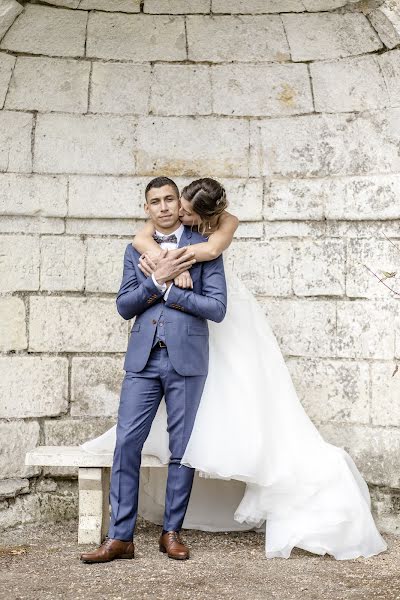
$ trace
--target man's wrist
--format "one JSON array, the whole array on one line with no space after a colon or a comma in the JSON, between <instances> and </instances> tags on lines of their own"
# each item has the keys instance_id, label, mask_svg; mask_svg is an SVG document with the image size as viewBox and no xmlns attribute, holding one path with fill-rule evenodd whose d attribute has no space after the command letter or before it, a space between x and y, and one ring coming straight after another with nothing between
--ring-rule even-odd
<instances>
[{"instance_id":1,"label":"man's wrist","mask_svg":"<svg viewBox=\"0 0 400 600\"><path fill-rule=\"evenodd\" d=\"M157 280L153 272L152 277L151 275L154 284L159 290L160 291L165 292L167 288L165 281L161 280Z\"/></svg>"}]
</instances>

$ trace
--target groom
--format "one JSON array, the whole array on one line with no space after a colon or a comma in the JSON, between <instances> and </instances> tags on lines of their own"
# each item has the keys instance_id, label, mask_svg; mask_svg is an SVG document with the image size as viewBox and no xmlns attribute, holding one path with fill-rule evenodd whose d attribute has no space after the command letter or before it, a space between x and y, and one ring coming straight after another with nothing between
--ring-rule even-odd
<instances>
[{"instance_id":1,"label":"groom","mask_svg":"<svg viewBox=\"0 0 400 600\"><path fill-rule=\"evenodd\" d=\"M80 559L85 563L106 562L119 558L134 558L133 536L137 514L141 452L161 400L165 396L168 420L170 458L168 472L163 529L159 542L159 549L173 559L189 559L189 548L181 541L180 532L187 508L193 483L194 469L180 463L192 430L208 371L208 319L221 323L225 315L227 302L226 285L222 256L211 261L194 264L193 254L183 247L206 241L203 236L179 223L179 192L175 183L167 177L158 177L149 182L145 191L145 210L155 227L155 239L162 245L161 257L152 276L147 278L138 267L140 255L129 243L125 251L123 277L116 301L119 314L126 320L136 317L132 327L124 365L125 375L121 390L110 490L111 517L108 535L103 543L93 552L81 554ZM181 289L173 284L173 279L189 267L194 289ZM168 251L174 248L183 248L176 253Z\"/></svg>"}]
</instances>

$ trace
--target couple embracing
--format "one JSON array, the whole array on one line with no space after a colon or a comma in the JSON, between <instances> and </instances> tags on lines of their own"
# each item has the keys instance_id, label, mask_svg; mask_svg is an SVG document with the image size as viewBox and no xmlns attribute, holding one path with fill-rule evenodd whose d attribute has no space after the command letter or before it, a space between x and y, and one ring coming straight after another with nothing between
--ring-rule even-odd
<instances>
[{"instance_id":1,"label":"couple embracing","mask_svg":"<svg viewBox=\"0 0 400 600\"><path fill-rule=\"evenodd\" d=\"M368 488L352 459L344 450L325 442L301 406L277 342L257 301L228 267L225 274L222 254L231 243L239 221L227 211L227 199L223 185L210 178L196 180L179 192L175 183L167 177L158 177L149 182L145 191L145 210L150 220L126 248L122 281L116 300L118 312L125 319L135 318L124 363L125 376L122 384L117 424L101 436L81 445L88 452L114 451L110 492L111 517L108 535L98 549L80 555L85 563L105 562L118 558L134 558L133 538L138 509L139 477L142 451L159 457L168 467L162 532L158 548L172 559L189 559L189 549L180 535L191 494L195 469L210 477L241 480L246 483L246 491L234 515L235 521L259 527L265 522L267 557L289 557L294 546L343 559L375 555L387 548L371 516Z\"/></svg>"}]
</instances>

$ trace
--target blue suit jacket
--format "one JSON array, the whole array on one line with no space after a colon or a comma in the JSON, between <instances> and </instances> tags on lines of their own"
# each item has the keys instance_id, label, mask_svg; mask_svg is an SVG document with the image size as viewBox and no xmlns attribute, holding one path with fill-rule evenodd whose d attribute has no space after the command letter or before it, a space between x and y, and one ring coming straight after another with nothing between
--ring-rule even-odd
<instances>
[{"instance_id":1,"label":"blue suit jacket","mask_svg":"<svg viewBox=\"0 0 400 600\"><path fill-rule=\"evenodd\" d=\"M175 370L183 376L204 375L208 373L208 362L209 356L207 319L218 322L222 321L226 313L227 293L225 275L222 256L210 261L195 263L190 271L193 282L193 290L180 289L173 284L165 303L162 294L155 286L151 277L146 277L137 266L141 255L128 243L125 252L122 282L116 300L117 310L124 319L136 318L131 330L124 365L126 371L140 372L146 366L151 350L157 323L162 309L169 358ZM205 237L186 226L180 240L179 247L206 241Z\"/></svg>"}]
</instances>

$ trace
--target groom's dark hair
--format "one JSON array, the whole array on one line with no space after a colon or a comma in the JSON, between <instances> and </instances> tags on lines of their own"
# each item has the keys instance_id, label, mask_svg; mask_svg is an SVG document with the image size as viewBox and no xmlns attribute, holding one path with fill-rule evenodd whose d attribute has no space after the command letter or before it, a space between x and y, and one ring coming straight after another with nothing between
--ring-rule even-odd
<instances>
[{"instance_id":1,"label":"groom's dark hair","mask_svg":"<svg viewBox=\"0 0 400 600\"><path fill-rule=\"evenodd\" d=\"M160 176L151 180L147 185L145 191L145 197L147 200L147 194L150 189L155 188L159 188L164 186L167 185L171 186L175 191L179 199L179 190L175 182L171 179L165 176Z\"/></svg>"}]
</instances>

